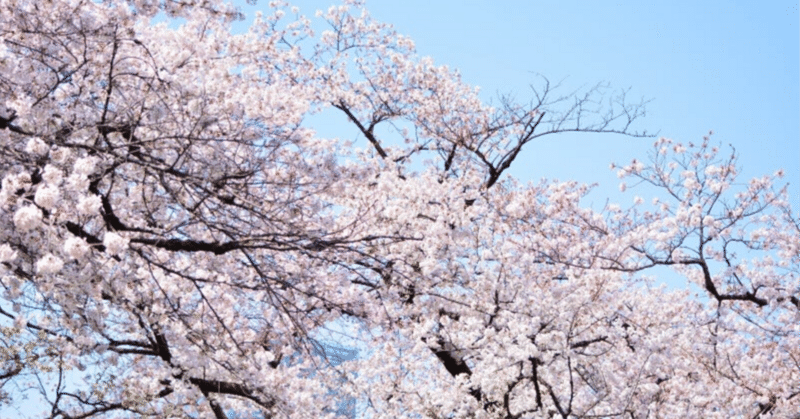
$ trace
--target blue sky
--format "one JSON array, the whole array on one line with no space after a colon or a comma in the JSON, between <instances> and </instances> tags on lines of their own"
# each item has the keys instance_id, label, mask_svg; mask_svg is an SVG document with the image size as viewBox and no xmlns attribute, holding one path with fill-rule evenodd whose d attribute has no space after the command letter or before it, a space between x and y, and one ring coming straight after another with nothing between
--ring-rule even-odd
<instances>
[{"instance_id":1,"label":"blue sky","mask_svg":"<svg viewBox=\"0 0 800 419\"><path fill-rule=\"evenodd\" d=\"M521 1L462 0L458 1L413 0L393 1L367 1L367 7L376 19L393 24L399 32L414 39L419 53L460 71L465 82L479 86L487 100L498 93L510 93L523 102L530 97L529 85L541 74L553 81L563 81L564 92L604 81L616 88L631 88L630 97L652 99L638 127L679 141L698 141L712 129L714 141L733 145L739 153L744 176L739 180L785 168L795 209L800 208L800 93L798 1L771 0L762 2L724 1L579 1L575 0ZM621 163L645 157L653 140L605 135L586 134L544 137L541 141L526 146L511 174L526 181L545 177L602 184L593 196L602 201L608 196L628 202L636 192L621 197L616 191L618 180L607 167L612 160ZM294 2L308 17L334 3L329 0L303 0ZM240 2L245 11L254 10ZM257 7L267 7L263 0Z\"/></svg>"}]
</instances>

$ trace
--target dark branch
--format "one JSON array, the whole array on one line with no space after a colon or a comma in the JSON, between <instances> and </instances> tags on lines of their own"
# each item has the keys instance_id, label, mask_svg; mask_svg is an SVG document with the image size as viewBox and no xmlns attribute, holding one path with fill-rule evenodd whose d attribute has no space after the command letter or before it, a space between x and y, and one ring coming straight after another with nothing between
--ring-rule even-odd
<instances>
[{"instance_id":1,"label":"dark branch","mask_svg":"<svg viewBox=\"0 0 800 419\"><path fill-rule=\"evenodd\" d=\"M384 159L388 157L388 155L381 146L379 142L375 137L373 131L374 125L369 128L364 127L346 105L343 101L342 101L337 104L332 105L342 111L347 115L350 120L354 123L373 146L379 155Z\"/></svg>"}]
</instances>

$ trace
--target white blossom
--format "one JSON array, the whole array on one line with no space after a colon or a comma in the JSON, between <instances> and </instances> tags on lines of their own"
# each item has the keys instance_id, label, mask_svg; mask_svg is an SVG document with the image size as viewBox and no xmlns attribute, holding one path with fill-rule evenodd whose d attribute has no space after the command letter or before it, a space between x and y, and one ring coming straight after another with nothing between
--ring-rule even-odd
<instances>
[{"instance_id":1,"label":"white blossom","mask_svg":"<svg viewBox=\"0 0 800 419\"><path fill-rule=\"evenodd\" d=\"M42 208L50 210L57 204L60 198L60 192L58 188L51 185L47 185L37 189L34 199L35 203Z\"/></svg>"},{"instance_id":2,"label":"white blossom","mask_svg":"<svg viewBox=\"0 0 800 419\"><path fill-rule=\"evenodd\" d=\"M722 171L722 169L718 166L712 165L705 167L704 173L708 176L715 176L719 175Z\"/></svg>"},{"instance_id":3,"label":"white blossom","mask_svg":"<svg viewBox=\"0 0 800 419\"><path fill-rule=\"evenodd\" d=\"M11 246L6 243L0 245L0 263L10 262L17 258L17 253Z\"/></svg>"},{"instance_id":4,"label":"white blossom","mask_svg":"<svg viewBox=\"0 0 800 419\"><path fill-rule=\"evenodd\" d=\"M64 264L62 260L56 256L49 253L38 260L36 264L36 272L43 275L57 273L62 269Z\"/></svg>"},{"instance_id":5,"label":"white blossom","mask_svg":"<svg viewBox=\"0 0 800 419\"><path fill-rule=\"evenodd\" d=\"M644 170L645 166L644 163L636 159L634 159L631 164L630 169L631 172L636 174L640 173Z\"/></svg>"},{"instance_id":6,"label":"white blossom","mask_svg":"<svg viewBox=\"0 0 800 419\"><path fill-rule=\"evenodd\" d=\"M49 149L48 145L39 137L31 137L26 145L26 152L36 155L44 155L48 153Z\"/></svg>"},{"instance_id":7,"label":"white blossom","mask_svg":"<svg viewBox=\"0 0 800 419\"><path fill-rule=\"evenodd\" d=\"M76 160L74 164L74 173L81 175L89 175L93 173L99 158L92 156L88 157L83 157Z\"/></svg>"},{"instance_id":8,"label":"white blossom","mask_svg":"<svg viewBox=\"0 0 800 419\"><path fill-rule=\"evenodd\" d=\"M52 151L50 153L50 157L54 163L63 164L69 160L71 153L70 149L63 147L57 147Z\"/></svg>"},{"instance_id":9,"label":"white blossom","mask_svg":"<svg viewBox=\"0 0 800 419\"><path fill-rule=\"evenodd\" d=\"M102 204L101 198L96 195L85 195L80 198L76 207L78 212L83 215L97 215Z\"/></svg>"},{"instance_id":10,"label":"white blossom","mask_svg":"<svg viewBox=\"0 0 800 419\"><path fill-rule=\"evenodd\" d=\"M6 175L3 179L2 184L2 190L11 192L11 193L15 192L19 189L27 189L31 184L31 179L30 174L23 172L24 173L10 174Z\"/></svg>"},{"instance_id":11,"label":"white blossom","mask_svg":"<svg viewBox=\"0 0 800 419\"><path fill-rule=\"evenodd\" d=\"M26 316L20 314L15 317L14 322L14 328L21 329L23 328L28 324Z\"/></svg>"},{"instance_id":12,"label":"white blossom","mask_svg":"<svg viewBox=\"0 0 800 419\"><path fill-rule=\"evenodd\" d=\"M42 177L47 184L55 186L59 186L63 178L63 172L58 168L52 165L47 164L42 173Z\"/></svg>"},{"instance_id":13,"label":"white blossom","mask_svg":"<svg viewBox=\"0 0 800 419\"><path fill-rule=\"evenodd\" d=\"M85 240L81 238L76 237L72 237L67 239L64 243L63 249L65 255L72 259L80 259L89 251L89 247Z\"/></svg>"},{"instance_id":14,"label":"white blossom","mask_svg":"<svg viewBox=\"0 0 800 419\"><path fill-rule=\"evenodd\" d=\"M64 186L66 190L76 193L84 192L89 186L89 181L88 176L81 174L73 173L66 178Z\"/></svg>"},{"instance_id":15,"label":"white blossom","mask_svg":"<svg viewBox=\"0 0 800 419\"><path fill-rule=\"evenodd\" d=\"M19 208L14 215L14 221L16 228L23 232L25 232L36 228L42 223L42 213L38 208L29 205Z\"/></svg>"},{"instance_id":16,"label":"white blossom","mask_svg":"<svg viewBox=\"0 0 800 419\"><path fill-rule=\"evenodd\" d=\"M104 234L103 243L106 248L106 251L111 255L116 255L120 253L126 249L128 245L128 240L124 238L118 234L113 232L108 232Z\"/></svg>"}]
</instances>

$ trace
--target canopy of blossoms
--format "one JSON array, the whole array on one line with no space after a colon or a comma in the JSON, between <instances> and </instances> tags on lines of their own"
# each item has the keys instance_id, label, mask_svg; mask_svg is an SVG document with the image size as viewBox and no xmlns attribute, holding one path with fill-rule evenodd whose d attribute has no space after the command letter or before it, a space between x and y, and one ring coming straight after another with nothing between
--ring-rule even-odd
<instances>
[{"instance_id":1,"label":"canopy of blossoms","mask_svg":"<svg viewBox=\"0 0 800 419\"><path fill-rule=\"evenodd\" d=\"M206 417L320 418L353 415L375 418L675 418L790 417L800 410L800 224L776 178L737 179L736 154L706 138L689 145L658 138L650 155L613 169L642 195L632 207L587 208L580 201L590 188L573 182L524 184L505 173L526 143L566 131L639 135L630 128L644 109L619 97L604 97L607 108L596 109L602 88L567 97L553 93L545 79L529 104L505 99L490 107L455 72L415 55L413 42L371 18L358 1L332 7L312 19L280 1L270 2L245 33L233 33L231 23L242 18L233 6L216 0L0 0L0 376L4 403L13 406L27 396L38 398L40 410L20 414L49 418ZM345 329L360 346L356 359L332 362L313 336L325 329ZM356 138L321 138L311 120L320 112L336 112L360 133ZM669 269L682 286L666 288L649 275ZM356 409L338 409L336 400L355 400Z\"/></svg>"}]
</instances>

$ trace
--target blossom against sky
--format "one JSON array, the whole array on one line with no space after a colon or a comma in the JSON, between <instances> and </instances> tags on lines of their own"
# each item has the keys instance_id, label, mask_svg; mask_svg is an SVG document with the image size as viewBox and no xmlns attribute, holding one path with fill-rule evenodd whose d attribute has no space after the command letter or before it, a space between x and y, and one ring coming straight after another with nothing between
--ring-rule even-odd
<instances>
[{"instance_id":1,"label":"blossom against sky","mask_svg":"<svg viewBox=\"0 0 800 419\"><path fill-rule=\"evenodd\" d=\"M367 1L366 6L376 19L393 24L399 32L412 38L420 55L430 56L438 63L458 69L466 82L480 87L486 100L508 93L521 102L533 97L528 86L546 77L553 83L561 82L563 95L606 81L612 89L629 89L629 99L651 99L645 116L636 128L680 141L699 143L710 130L714 132L713 141L734 146L739 153L744 179L784 169L795 208L800 207L800 84L798 28L798 2L779 0L760 3L709 1L699 3L684 0L669 2L641 1L515 1L493 2L485 0L446 1L410 0L401 2ZM634 158L645 158L652 140L606 135L564 134L527 145L511 173L524 180L537 180L543 177L602 184L595 198L601 201L618 189L614 173L607 169L610 162L627 163ZM331 0L305 0L294 2L307 17L332 4ZM254 7L241 4L246 14L267 5L261 3Z\"/></svg>"}]
</instances>

